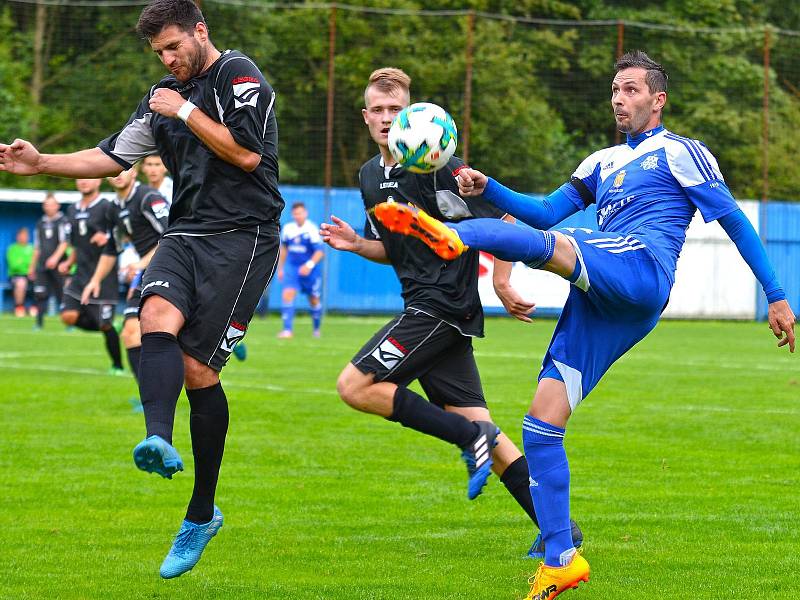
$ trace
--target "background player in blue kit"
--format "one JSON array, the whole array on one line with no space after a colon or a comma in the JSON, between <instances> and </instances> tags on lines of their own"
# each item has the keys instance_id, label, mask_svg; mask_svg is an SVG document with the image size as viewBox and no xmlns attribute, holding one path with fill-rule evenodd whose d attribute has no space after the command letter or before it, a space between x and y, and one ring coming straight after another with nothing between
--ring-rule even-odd
<instances>
[{"instance_id":1,"label":"background player in blue kit","mask_svg":"<svg viewBox=\"0 0 800 600\"><path fill-rule=\"evenodd\" d=\"M307 210L303 202L297 202L292 205L291 214L294 221L284 225L281 234L281 252L278 268L278 279L283 283L282 298L282 313L283 329L278 335L279 338L291 338L293 334L294 303L298 290L307 296L311 310L314 337L319 337L322 314L321 296L322 270L318 264L324 259L323 245L317 225L309 220Z\"/></svg>"},{"instance_id":2,"label":"background player in blue kit","mask_svg":"<svg viewBox=\"0 0 800 600\"><path fill-rule=\"evenodd\" d=\"M414 222L425 234L409 231L424 241L447 238L458 247L486 250L504 261L524 261L528 266L556 273L573 284L542 365L537 390L523 425L523 439L530 472L530 488L545 543L545 559L533 579L528 599L547 600L589 578L589 564L573 547L569 523L569 471L563 440L566 424L573 410L587 396L611 365L653 329L668 301L678 259L690 221L698 208L706 221L718 220L762 285L769 304L768 321L780 347L787 345L793 353L795 318L755 230L736 204L721 174L715 158L701 142L672 134L661 125L661 114L666 101L667 76L663 68L639 50L622 56L616 64L610 97L618 130L627 134L627 143L595 152L580 164L570 181L541 201L512 191L474 169L465 169L459 172L459 192L465 196L480 195L536 229L489 219L463 221L446 226L420 211L396 203L375 212L388 228L397 228L399 212L411 212ZM547 232L548 228L595 202L599 231L568 228Z\"/></svg>"}]
</instances>

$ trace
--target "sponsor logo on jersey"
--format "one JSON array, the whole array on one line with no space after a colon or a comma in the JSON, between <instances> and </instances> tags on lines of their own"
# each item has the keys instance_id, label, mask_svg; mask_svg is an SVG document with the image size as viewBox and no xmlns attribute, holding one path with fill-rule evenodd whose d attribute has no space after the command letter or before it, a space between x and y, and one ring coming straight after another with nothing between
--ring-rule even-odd
<instances>
[{"instance_id":1,"label":"sponsor logo on jersey","mask_svg":"<svg viewBox=\"0 0 800 600\"><path fill-rule=\"evenodd\" d=\"M396 181L389 181L385 182L381 182L379 185L379 189L394 188L398 188L398 182Z\"/></svg>"},{"instance_id":2,"label":"sponsor logo on jersey","mask_svg":"<svg viewBox=\"0 0 800 600\"><path fill-rule=\"evenodd\" d=\"M387 337L372 354L373 357L386 367L390 369L394 368L405 356L408 352L398 341L391 337Z\"/></svg>"},{"instance_id":3,"label":"sponsor logo on jersey","mask_svg":"<svg viewBox=\"0 0 800 600\"><path fill-rule=\"evenodd\" d=\"M232 352L237 343L244 337L246 330L246 326L235 321L231 321L220 345L220 347L223 351Z\"/></svg>"},{"instance_id":4,"label":"sponsor logo on jersey","mask_svg":"<svg viewBox=\"0 0 800 600\"><path fill-rule=\"evenodd\" d=\"M635 195L630 195L620 200L602 207L597 213L598 224L602 226L605 221L622 208L629 204L635 199Z\"/></svg>"},{"instance_id":5,"label":"sponsor logo on jersey","mask_svg":"<svg viewBox=\"0 0 800 600\"><path fill-rule=\"evenodd\" d=\"M238 77L232 81L235 104L235 109L245 106L256 106L258 100L260 88L260 83L255 77Z\"/></svg>"},{"instance_id":6,"label":"sponsor logo on jersey","mask_svg":"<svg viewBox=\"0 0 800 600\"><path fill-rule=\"evenodd\" d=\"M649 155L645 160L640 163L640 167L644 170L649 170L658 168L658 155Z\"/></svg>"},{"instance_id":7,"label":"sponsor logo on jersey","mask_svg":"<svg viewBox=\"0 0 800 600\"><path fill-rule=\"evenodd\" d=\"M160 287L168 288L171 286L170 285L168 281L158 280L146 284L143 289L142 287L142 292L143 292L150 288L155 286Z\"/></svg>"},{"instance_id":8,"label":"sponsor logo on jersey","mask_svg":"<svg viewBox=\"0 0 800 600\"><path fill-rule=\"evenodd\" d=\"M601 167L601 169L605 171L606 170L613 168L614 164L614 161L612 160Z\"/></svg>"}]
</instances>

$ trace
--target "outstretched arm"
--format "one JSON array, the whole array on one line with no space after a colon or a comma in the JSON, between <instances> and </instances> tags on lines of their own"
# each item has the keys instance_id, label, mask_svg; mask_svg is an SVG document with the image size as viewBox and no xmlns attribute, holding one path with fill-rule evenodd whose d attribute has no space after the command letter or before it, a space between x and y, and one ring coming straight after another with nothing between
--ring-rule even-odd
<instances>
[{"instance_id":1,"label":"outstretched arm","mask_svg":"<svg viewBox=\"0 0 800 600\"><path fill-rule=\"evenodd\" d=\"M19 175L29 175L46 174L71 178L97 178L118 175L123 169L119 164L98 148L91 148L68 154L41 154L29 141L17 139L11 144L0 144L0 170Z\"/></svg>"},{"instance_id":2,"label":"outstretched arm","mask_svg":"<svg viewBox=\"0 0 800 600\"><path fill-rule=\"evenodd\" d=\"M542 200L516 192L504 186L495 180L474 169L464 168L459 171L457 177L460 193L464 196L470 196L481 195L487 200L521 221L538 229L549 229L580 209L559 189L550 194Z\"/></svg>"},{"instance_id":3,"label":"outstretched arm","mask_svg":"<svg viewBox=\"0 0 800 600\"><path fill-rule=\"evenodd\" d=\"M346 222L331 214L331 224L325 223L320 224L320 235L323 241L335 249L349 251L375 262L385 264L389 263L385 248L381 240L370 240L358 235L352 227Z\"/></svg>"},{"instance_id":4,"label":"outstretched arm","mask_svg":"<svg viewBox=\"0 0 800 600\"><path fill-rule=\"evenodd\" d=\"M741 210L737 210L717 220L735 244L739 252L763 287L769 304L768 313L768 320L771 329L778 340L778 347L789 345L790 352L794 352L795 346L795 337L794 332L795 316L788 303L784 292L771 265L758 235L750 222Z\"/></svg>"}]
</instances>

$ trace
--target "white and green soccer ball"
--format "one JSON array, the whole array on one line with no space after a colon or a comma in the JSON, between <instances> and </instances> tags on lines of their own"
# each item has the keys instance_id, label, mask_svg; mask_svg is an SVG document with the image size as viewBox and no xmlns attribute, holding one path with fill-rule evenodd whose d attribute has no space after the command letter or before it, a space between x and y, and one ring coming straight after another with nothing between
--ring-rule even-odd
<instances>
[{"instance_id":1,"label":"white and green soccer ball","mask_svg":"<svg viewBox=\"0 0 800 600\"><path fill-rule=\"evenodd\" d=\"M429 173L444 167L453 155L457 145L457 130L454 120L444 109L435 104L422 102L412 104L399 112L392 122L388 135L388 147L394 158L405 168L415 173Z\"/></svg>"}]
</instances>

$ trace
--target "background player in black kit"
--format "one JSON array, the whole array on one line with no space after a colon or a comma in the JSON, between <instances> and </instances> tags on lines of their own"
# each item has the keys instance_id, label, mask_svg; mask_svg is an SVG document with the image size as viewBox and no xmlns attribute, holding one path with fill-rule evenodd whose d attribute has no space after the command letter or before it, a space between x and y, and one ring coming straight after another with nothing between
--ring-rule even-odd
<instances>
[{"instance_id":1,"label":"background player in black kit","mask_svg":"<svg viewBox=\"0 0 800 600\"><path fill-rule=\"evenodd\" d=\"M414 204L452 221L479 216L502 218L505 214L485 202L459 198L454 173L464 162L454 157L443 170L430 174L414 174L398 165L388 150L388 129L395 115L410 102L410 77L399 69L387 68L372 72L365 93L364 120L381 152L362 166L359 175L361 193L367 213L364 237L358 236L349 224L333 216L331 224L321 224L321 236L333 248L350 251L377 262L389 262L401 281L405 309L371 338L344 369L336 385L340 395L351 407L380 416L459 446L469 471L468 498L477 497L492 469L536 525L537 521L529 489L527 464L521 452L491 421L473 354L472 337L483 337L483 312L477 287L478 253L471 249L452 263L418 250L419 240L391 233L369 213L376 204L389 200ZM526 308L513 290L497 290L505 305ZM405 386L418 379L429 401ZM580 545L581 532L574 524L576 543ZM538 554L542 550L536 542L530 550Z\"/></svg>"},{"instance_id":2,"label":"background player in black kit","mask_svg":"<svg viewBox=\"0 0 800 600\"><path fill-rule=\"evenodd\" d=\"M256 305L276 266L279 246L279 217L284 204L277 187L277 123L273 108L275 94L254 62L236 50L219 51L212 43L202 14L192 0L153 0L142 10L137 29L171 73L150 89L123 128L93 148L66 155L42 155L28 141L16 140L10 145L0 144L0 169L22 175L42 173L74 177L115 176L149 154L158 153L175 180L168 227L143 278L140 318L141 328L140 391L148 437L133 450L137 467L169 477L184 467L181 458L171 443L176 401L184 384L190 405L190 426L196 478L186 516L160 571L163 578L176 577L192 568L224 521L214 499L228 424L228 404L218 376L237 342L243 338Z\"/></svg>"},{"instance_id":3,"label":"background player in black kit","mask_svg":"<svg viewBox=\"0 0 800 600\"><path fill-rule=\"evenodd\" d=\"M108 179L109 183L117 191L117 208L111 237L108 241L91 279L82 292L81 303L87 304L98 295L102 280L114 270L118 254L123 251L123 241L130 240L140 259L126 267L125 280L131 283L128 293L121 336L123 344L126 349L131 370L138 385L141 344L141 335L139 323L139 307L141 295L141 274L149 264L156 250L159 240L168 226L168 202L158 191L137 181L138 167L134 167Z\"/></svg>"},{"instance_id":4,"label":"background player in black kit","mask_svg":"<svg viewBox=\"0 0 800 600\"><path fill-rule=\"evenodd\" d=\"M43 215L36 224L34 240L34 250L31 268L30 278L34 283L34 297L37 305L36 326L38 330L42 328L49 298L54 295L60 307L63 296L64 276L58 272L58 265L63 258L68 245L67 234L67 219L61 211L60 205L53 193L47 193L42 205Z\"/></svg>"},{"instance_id":5,"label":"background player in black kit","mask_svg":"<svg viewBox=\"0 0 800 600\"><path fill-rule=\"evenodd\" d=\"M61 319L67 326L74 326L89 331L101 331L105 338L106 349L112 360L111 374L122 374L123 370L118 332L112 326L119 294L116 267L116 257L107 277L102 280L97 294L87 305L81 304L81 292L93 275L104 248L109 239L116 212L114 203L100 196L101 179L78 178L75 185L81 195L79 201L69 207L66 214L70 245L73 250L67 260L60 263L57 268L62 275L68 274L73 264L78 265L64 291Z\"/></svg>"}]
</instances>

